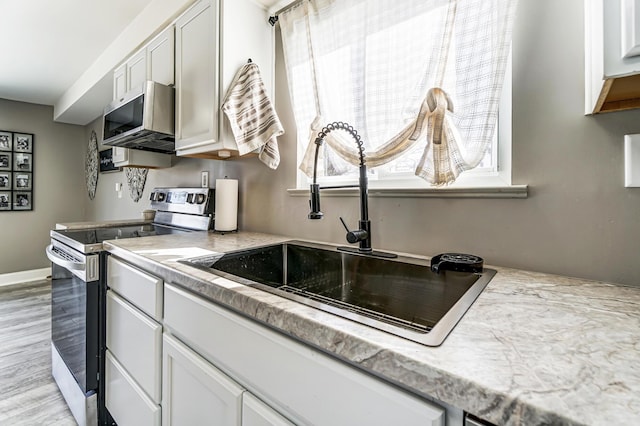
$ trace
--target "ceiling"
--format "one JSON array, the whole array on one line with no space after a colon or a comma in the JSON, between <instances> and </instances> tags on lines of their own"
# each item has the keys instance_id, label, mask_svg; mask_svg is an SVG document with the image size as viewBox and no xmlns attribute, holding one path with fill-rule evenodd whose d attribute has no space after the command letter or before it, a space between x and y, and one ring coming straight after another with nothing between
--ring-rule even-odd
<instances>
[{"instance_id":1,"label":"ceiling","mask_svg":"<svg viewBox=\"0 0 640 426\"><path fill-rule=\"evenodd\" d=\"M0 14L2 21L0 28L0 49L3 64L0 68L0 98L53 106L129 24L152 0L58 0L54 1L22 0L0 0ZM267 7L281 2L277 0L257 0Z\"/></svg>"},{"instance_id":2,"label":"ceiling","mask_svg":"<svg viewBox=\"0 0 640 426\"><path fill-rule=\"evenodd\" d=\"M0 0L0 14L2 21L0 28L0 49L4 64L0 69L0 98L47 105L53 105L60 97L82 74L129 23L152 0L64 0L48 1L26 0Z\"/></svg>"}]
</instances>

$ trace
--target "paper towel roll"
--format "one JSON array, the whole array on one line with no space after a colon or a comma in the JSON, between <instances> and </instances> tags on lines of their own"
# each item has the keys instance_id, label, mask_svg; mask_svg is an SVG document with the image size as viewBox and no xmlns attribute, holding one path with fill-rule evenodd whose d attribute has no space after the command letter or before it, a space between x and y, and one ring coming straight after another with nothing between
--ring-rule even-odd
<instances>
[{"instance_id":1,"label":"paper towel roll","mask_svg":"<svg viewBox=\"0 0 640 426\"><path fill-rule=\"evenodd\" d=\"M237 218L238 196L238 180L232 179L217 179L215 189L215 216L214 231L232 231L237 230Z\"/></svg>"}]
</instances>

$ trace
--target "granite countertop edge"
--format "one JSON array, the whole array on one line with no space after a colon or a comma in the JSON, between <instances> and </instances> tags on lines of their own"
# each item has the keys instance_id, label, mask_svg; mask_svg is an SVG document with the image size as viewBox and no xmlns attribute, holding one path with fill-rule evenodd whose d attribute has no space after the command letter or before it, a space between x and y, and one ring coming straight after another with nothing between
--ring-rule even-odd
<instances>
[{"instance_id":1,"label":"granite countertop edge","mask_svg":"<svg viewBox=\"0 0 640 426\"><path fill-rule=\"evenodd\" d=\"M56 223L55 228L57 230L73 230L90 229L111 227L124 226L131 226L151 224L153 220L137 219L122 219L120 220L111 220L87 222L78 222Z\"/></svg>"},{"instance_id":2,"label":"granite countertop edge","mask_svg":"<svg viewBox=\"0 0 640 426\"><path fill-rule=\"evenodd\" d=\"M242 285L177 262L182 258L292 240L287 237L266 234L244 232L222 236L215 234L147 237L104 242L105 249L117 256L211 301L222 305L415 393L452 405L499 425L543 425L621 424L640 415L640 372L630 364L640 352L640 289L612 284L497 267L497 274L440 347L427 347L247 286ZM607 349L607 342L581 339L583 345L576 344L576 333L599 333L621 320L631 321L614 330L623 341L619 347ZM610 355L621 356L630 349L634 350L622 365Z\"/></svg>"}]
</instances>

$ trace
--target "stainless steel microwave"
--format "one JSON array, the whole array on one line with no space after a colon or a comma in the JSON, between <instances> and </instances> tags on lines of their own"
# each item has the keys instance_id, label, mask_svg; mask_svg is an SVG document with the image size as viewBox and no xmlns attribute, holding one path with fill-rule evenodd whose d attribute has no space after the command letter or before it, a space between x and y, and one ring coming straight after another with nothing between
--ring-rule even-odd
<instances>
[{"instance_id":1,"label":"stainless steel microwave","mask_svg":"<svg viewBox=\"0 0 640 426\"><path fill-rule=\"evenodd\" d=\"M174 124L175 111L174 94L174 88L151 81L146 81L143 85L129 91L121 98L113 101L105 108L103 118L103 144L127 148L139 149L158 152L171 153L175 151Z\"/></svg>"}]
</instances>

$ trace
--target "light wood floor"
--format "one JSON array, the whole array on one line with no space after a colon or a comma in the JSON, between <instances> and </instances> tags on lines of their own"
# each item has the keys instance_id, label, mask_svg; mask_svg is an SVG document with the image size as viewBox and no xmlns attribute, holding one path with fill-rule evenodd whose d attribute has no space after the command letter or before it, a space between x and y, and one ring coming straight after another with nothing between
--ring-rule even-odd
<instances>
[{"instance_id":1,"label":"light wood floor","mask_svg":"<svg viewBox=\"0 0 640 426\"><path fill-rule=\"evenodd\" d=\"M0 287L0 425L22 425L26 426L43 425L72 425L76 424L68 408L51 375L50 316L50 305L51 285L49 280Z\"/></svg>"}]
</instances>

